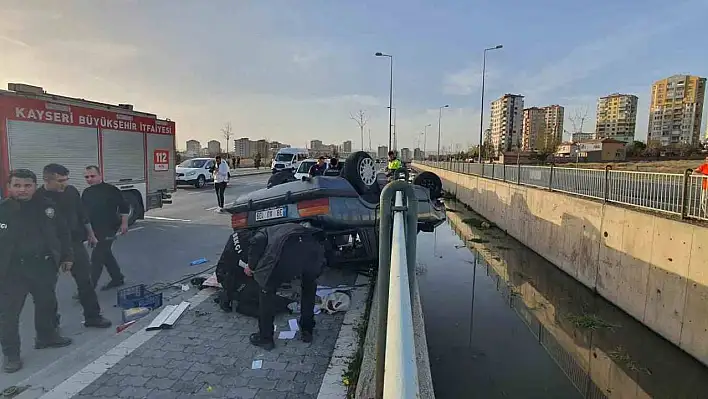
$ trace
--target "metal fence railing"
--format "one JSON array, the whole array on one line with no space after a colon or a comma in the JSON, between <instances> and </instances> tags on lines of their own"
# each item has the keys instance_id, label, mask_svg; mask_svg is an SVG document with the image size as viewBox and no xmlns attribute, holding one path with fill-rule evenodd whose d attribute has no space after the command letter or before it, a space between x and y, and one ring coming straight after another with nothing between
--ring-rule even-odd
<instances>
[{"instance_id":1,"label":"metal fence railing","mask_svg":"<svg viewBox=\"0 0 708 399\"><path fill-rule=\"evenodd\" d=\"M415 273L418 213L417 208L418 202L411 184L401 179L388 184L381 193L380 203L379 264L377 285L378 305L378 328L376 347L376 398L398 399L420 398L416 350L413 321L413 294L415 285Z\"/></svg>"},{"instance_id":2,"label":"metal fence railing","mask_svg":"<svg viewBox=\"0 0 708 399\"><path fill-rule=\"evenodd\" d=\"M708 176L692 174L692 170L688 170L683 174L641 172L613 170L609 166L605 169L586 169L543 166L463 163L459 162L433 162L427 161L421 163L428 166L498 180L597 199L612 203L616 203L678 215L684 218L708 220Z\"/></svg>"}]
</instances>

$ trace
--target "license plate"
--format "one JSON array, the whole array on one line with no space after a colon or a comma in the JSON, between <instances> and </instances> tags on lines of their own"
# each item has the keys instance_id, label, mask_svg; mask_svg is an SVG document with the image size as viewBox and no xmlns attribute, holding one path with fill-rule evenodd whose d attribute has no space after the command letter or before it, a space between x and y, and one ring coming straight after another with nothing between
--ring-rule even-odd
<instances>
[{"instance_id":1,"label":"license plate","mask_svg":"<svg viewBox=\"0 0 708 399\"><path fill-rule=\"evenodd\" d=\"M287 213L286 210L288 209L285 207L279 207L275 208L271 208L259 211L257 211L255 215L255 219L257 222L260 221L275 219L285 217Z\"/></svg>"}]
</instances>

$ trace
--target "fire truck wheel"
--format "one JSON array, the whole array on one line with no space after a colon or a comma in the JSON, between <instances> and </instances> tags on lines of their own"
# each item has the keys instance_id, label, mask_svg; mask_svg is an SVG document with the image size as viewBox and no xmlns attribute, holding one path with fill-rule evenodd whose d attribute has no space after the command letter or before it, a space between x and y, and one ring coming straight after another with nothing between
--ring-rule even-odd
<instances>
[{"instance_id":1,"label":"fire truck wheel","mask_svg":"<svg viewBox=\"0 0 708 399\"><path fill-rule=\"evenodd\" d=\"M128 222L129 226L134 224L138 219L142 218L144 211L140 200L137 195L136 195L131 192L124 192L123 194L125 201L129 204L130 212L128 218Z\"/></svg>"}]
</instances>

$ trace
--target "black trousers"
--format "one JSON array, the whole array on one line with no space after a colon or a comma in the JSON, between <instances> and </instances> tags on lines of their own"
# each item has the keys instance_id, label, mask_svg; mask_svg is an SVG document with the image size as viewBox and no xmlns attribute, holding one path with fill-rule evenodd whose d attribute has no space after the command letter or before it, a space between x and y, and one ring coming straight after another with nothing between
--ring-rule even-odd
<instances>
[{"instance_id":1,"label":"black trousers","mask_svg":"<svg viewBox=\"0 0 708 399\"><path fill-rule=\"evenodd\" d=\"M115 239L109 238L100 239L93 251L91 257L91 276L94 289L97 285L103 271L104 266L113 281L120 282L124 280L124 277L116 260L112 252L112 246Z\"/></svg>"},{"instance_id":2,"label":"black trousers","mask_svg":"<svg viewBox=\"0 0 708 399\"><path fill-rule=\"evenodd\" d=\"M74 255L74 261L71 269L71 273L76 283L78 292L79 300L83 308L85 319L94 319L100 316L101 312L92 278L92 265L87 250L82 242L73 242L72 244Z\"/></svg>"},{"instance_id":3,"label":"black trousers","mask_svg":"<svg viewBox=\"0 0 708 399\"><path fill-rule=\"evenodd\" d=\"M275 305L277 288L285 281L273 275L266 286L262 287L259 296L259 332L261 336L268 339L272 339L274 334ZM314 312L317 284L317 275L312 273L306 272L301 275L302 288L301 297L301 316L299 320L300 328L304 331L312 333L315 325ZM277 271L278 270L274 270L274 275Z\"/></svg>"},{"instance_id":4,"label":"black trousers","mask_svg":"<svg viewBox=\"0 0 708 399\"><path fill-rule=\"evenodd\" d=\"M226 181L221 183L214 183L218 204L219 207L223 207L225 199L224 196L227 185Z\"/></svg>"},{"instance_id":5,"label":"black trousers","mask_svg":"<svg viewBox=\"0 0 708 399\"><path fill-rule=\"evenodd\" d=\"M34 320L37 340L43 341L50 340L57 334L56 322L58 318L57 311L56 286L58 273L57 268L53 261L43 258L14 260L11 264L11 270L0 278L0 345L5 356L19 356L20 350L19 320L27 295L31 294L34 302L35 310Z\"/></svg>"}]
</instances>

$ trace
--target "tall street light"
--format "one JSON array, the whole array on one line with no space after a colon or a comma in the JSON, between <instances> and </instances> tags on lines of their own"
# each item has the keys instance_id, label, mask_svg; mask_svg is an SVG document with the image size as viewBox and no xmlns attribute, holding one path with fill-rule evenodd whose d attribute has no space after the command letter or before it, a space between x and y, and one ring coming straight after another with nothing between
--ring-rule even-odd
<instances>
[{"instance_id":1,"label":"tall street light","mask_svg":"<svg viewBox=\"0 0 708 399\"><path fill-rule=\"evenodd\" d=\"M432 126L432 124L427 124L426 126L425 124L423 135L424 133L424 138L423 147L424 145L423 151L424 157L427 158L427 128Z\"/></svg>"},{"instance_id":2,"label":"tall street light","mask_svg":"<svg viewBox=\"0 0 708 399\"><path fill-rule=\"evenodd\" d=\"M393 91L393 56L385 53L377 52L374 56L381 57L389 57L390 68L389 101L389 145L388 147L390 151L393 145L392 140L392 128L393 124L392 115L393 109L392 105Z\"/></svg>"},{"instance_id":3,"label":"tall street light","mask_svg":"<svg viewBox=\"0 0 708 399\"><path fill-rule=\"evenodd\" d=\"M481 165L482 161L482 151L483 139L484 101L485 85L486 63L486 56L488 51L497 50L503 48L502 44L489 48L485 48L483 54L483 67L482 72L481 95L480 118L480 131L479 136L480 136L478 156L478 161Z\"/></svg>"},{"instance_id":4,"label":"tall street light","mask_svg":"<svg viewBox=\"0 0 708 399\"><path fill-rule=\"evenodd\" d=\"M449 105L446 105L439 107L438 130L438 134L437 151L437 159L435 160L439 161L440 160L440 156L441 136L441 126L442 110L445 108L449 108Z\"/></svg>"}]
</instances>

